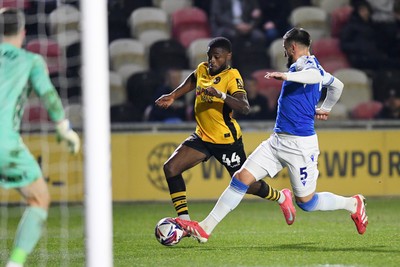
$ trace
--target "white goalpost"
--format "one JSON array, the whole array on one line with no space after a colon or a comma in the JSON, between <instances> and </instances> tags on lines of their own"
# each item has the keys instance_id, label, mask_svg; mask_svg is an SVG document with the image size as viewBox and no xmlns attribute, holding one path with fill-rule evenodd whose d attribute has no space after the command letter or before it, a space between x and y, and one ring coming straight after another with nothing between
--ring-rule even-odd
<instances>
[{"instance_id":1,"label":"white goalpost","mask_svg":"<svg viewBox=\"0 0 400 267\"><path fill-rule=\"evenodd\" d=\"M81 1L82 41L83 71L83 100L84 130L85 134L84 145L85 165L84 163L85 191L84 197L85 206L86 266L91 267L99 266L106 267L113 267L112 244L112 214L110 140L109 97L109 82L107 36L107 0L102 0L96 1Z\"/></svg>"}]
</instances>

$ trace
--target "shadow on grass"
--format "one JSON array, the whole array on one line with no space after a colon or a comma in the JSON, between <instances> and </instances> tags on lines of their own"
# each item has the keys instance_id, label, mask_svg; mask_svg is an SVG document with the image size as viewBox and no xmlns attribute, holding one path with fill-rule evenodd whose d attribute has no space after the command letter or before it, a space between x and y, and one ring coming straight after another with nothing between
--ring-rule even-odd
<instances>
[{"instance_id":1,"label":"shadow on grass","mask_svg":"<svg viewBox=\"0 0 400 267\"><path fill-rule=\"evenodd\" d=\"M184 247L175 247L175 248L184 250L189 249L196 249L200 251L213 251L217 250L222 251L231 251L232 249L236 250L240 249L242 251L248 250L271 251L284 251L286 252L291 250L294 251L320 252L349 252L372 253L393 253L398 254L400 251L392 248L388 246L380 246L370 247L372 246L354 247L349 246L343 247L326 247L319 245L315 242L310 242L306 243L288 244L265 246L232 246L222 247L208 246L204 244L187 245Z\"/></svg>"}]
</instances>

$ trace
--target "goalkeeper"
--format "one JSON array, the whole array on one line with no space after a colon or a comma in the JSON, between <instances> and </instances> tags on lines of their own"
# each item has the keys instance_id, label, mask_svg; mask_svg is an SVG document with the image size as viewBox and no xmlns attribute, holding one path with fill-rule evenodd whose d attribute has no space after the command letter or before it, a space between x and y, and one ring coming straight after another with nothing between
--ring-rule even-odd
<instances>
[{"instance_id":1,"label":"goalkeeper","mask_svg":"<svg viewBox=\"0 0 400 267\"><path fill-rule=\"evenodd\" d=\"M79 137L70 127L69 121L65 117L61 101L49 77L46 64L41 56L27 51L21 48L25 35L25 20L24 15L20 10L9 8L1 8L0 13L0 32L2 40L0 47L0 157L0 186L6 189L13 188L17 189L27 202L28 205L20 221L7 267L22 266L40 239L43 225L47 218L50 196L40 168L38 164L23 142L19 133L20 124L24 109L24 105L32 90L39 96L51 119L56 125L58 140L67 142L71 152L75 154L79 152L80 142Z\"/></svg>"}]
</instances>

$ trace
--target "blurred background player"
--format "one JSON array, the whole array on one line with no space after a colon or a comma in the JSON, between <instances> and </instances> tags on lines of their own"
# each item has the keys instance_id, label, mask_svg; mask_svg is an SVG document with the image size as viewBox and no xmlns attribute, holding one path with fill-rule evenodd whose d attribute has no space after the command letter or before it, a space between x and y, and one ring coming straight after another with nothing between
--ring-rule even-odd
<instances>
[{"instance_id":1,"label":"blurred background player","mask_svg":"<svg viewBox=\"0 0 400 267\"><path fill-rule=\"evenodd\" d=\"M153 104L148 106L145 113L148 113L148 121L160 121L168 123L176 123L181 122L186 120L186 106L185 99L186 98L182 97L178 99L166 110L158 106ZM156 89L154 101L161 95L168 94L180 85L181 81L181 71L173 69L170 69L165 72L165 83L160 87Z\"/></svg>"},{"instance_id":2,"label":"blurred background player","mask_svg":"<svg viewBox=\"0 0 400 267\"><path fill-rule=\"evenodd\" d=\"M235 43L240 42L248 41L265 44L265 34L258 28L262 20L262 13L257 0L214 0L211 2L210 13L210 22L213 36L223 36Z\"/></svg>"},{"instance_id":3,"label":"blurred background player","mask_svg":"<svg viewBox=\"0 0 400 267\"><path fill-rule=\"evenodd\" d=\"M276 116L275 112L271 111L269 107L268 100L264 95L260 94L258 89L256 80L252 76L244 78L244 83L247 96L250 107L250 110L248 114L244 115L245 114L235 114L235 118L239 120L261 121L264 120L273 120Z\"/></svg>"},{"instance_id":4,"label":"blurred background player","mask_svg":"<svg viewBox=\"0 0 400 267\"><path fill-rule=\"evenodd\" d=\"M39 96L52 121L56 123L56 129L59 140L67 142L71 152L75 154L79 152L80 142L79 137L70 127L69 121L66 119L61 101L49 78L47 68L43 58L39 55L28 52L21 48L25 35L25 21L24 14L17 9L3 8L0 12L0 21L2 42L0 46L0 165L0 186L6 189L13 188L17 189L27 202L28 206L25 211L18 226L13 248L6 267L23 266L27 257L33 250L41 236L43 225L47 218L50 196L40 168L35 159L24 144L19 133L20 124L24 109L24 105L32 90Z\"/></svg>"},{"instance_id":5,"label":"blurred background player","mask_svg":"<svg viewBox=\"0 0 400 267\"><path fill-rule=\"evenodd\" d=\"M378 118L383 119L391 119L396 120L400 119L400 94L399 90L393 89L392 88L389 92L388 97L385 99L383 107L378 116Z\"/></svg>"},{"instance_id":6,"label":"blurred background player","mask_svg":"<svg viewBox=\"0 0 400 267\"><path fill-rule=\"evenodd\" d=\"M328 192L316 192L317 182L319 172L317 167L319 151L318 139L314 126L314 118L321 120L327 120L329 113L340 97L343 89L343 83L323 69L316 58L310 54L311 39L309 33L301 28L293 28L286 33L283 38L283 44L285 55L288 59L289 72L274 72L265 74L267 79L274 79L283 80L282 90L278 102L278 112L273 134L267 140L262 142L249 157L239 171L234 174L230 184L220 197L212 212L200 223L175 219L188 233L202 242L206 242L209 236L218 223L231 211L238 206L250 185L268 175L273 177L286 166L288 170L291 184L297 205L304 211L327 211L343 209L349 211L359 234L363 234L366 230L368 222L365 209L364 198L361 194L350 197L344 197ZM321 95L322 85L328 88L327 95L320 108L316 108Z\"/></svg>"},{"instance_id":7,"label":"blurred background player","mask_svg":"<svg viewBox=\"0 0 400 267\"><path fill-rule=\"evenodd\" d=\"M231 68L229 64L232 56L231 42L225 37L216 37L209 43L207 52L208 62L203 62L198 65L197 69L188 76L185 81L169 94L165 94L156 100L156 105L165 109L171 106L176 99L195 89L196 93L194 108L194 112L197 125L195 132L179 145L164 165L164 171L167 181L172 201L179 218L186 220L190 220L187 203L186 188L182 173L213 156L225 167L231 176L240 168L246 159L240 126L232 116L233 111L247 115L250 109L242 79L237 69ZM281 192L269 186L262 180L251 185L247 191L247 193L271 200L276 201L281 198Z\"/></svg>"},{"instance_id":8,"label":"blurred background player","mask_svg":"<svg viewBox=\"0 0 400 267\"><path fill-rule=\"evenodd\" d=\"M400 68L400 63L398 59L388 54L389 49L384 49L380 46L382 42L381 37L382 33L376 30L372 21L372 9L370 3L364 0L358 0L353 2L353 10L347 24L343 28L340 35L340 46L342 50L348 58L352 66L357 68L364 69L378 70L385 69L396 69ZM395 41L389 44L395 47Z\"/></svg>"}]
</instances>

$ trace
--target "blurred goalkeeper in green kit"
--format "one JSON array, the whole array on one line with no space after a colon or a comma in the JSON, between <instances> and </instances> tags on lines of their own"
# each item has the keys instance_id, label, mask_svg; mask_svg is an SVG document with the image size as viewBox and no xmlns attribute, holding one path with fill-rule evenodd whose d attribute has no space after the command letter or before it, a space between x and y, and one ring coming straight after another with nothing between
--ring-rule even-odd
<instances>
[{"instance_id":1,"label":"blurred goalkeeper in green kit","mask_svg":"<svg viewBox=\"0 0 400 267\"><path fill-rule=\"evenodd\" d=\"M45 61L40 55L31 53L21 48L25 35L25 20L24 15L20 10L9 8L2 8L0 12L0 33L1 37L0 50L0 186L6 189L14 188L21 194L28 204L18 226L13 248L6 267L23 266L27 257L33 250L41 237L43 225L47 218L50 196L40 168L35 159L23 142L19 133L21 119L28 96L33 89L47 110L50 118L56 125L57 139L67 143L72 154L78 153L80 145L80 140L78 136L70 127L70 123L65 117L64 110L58 94L50 80Z\"/></svg>"}]
</instances>

